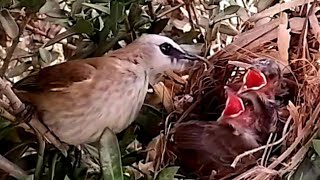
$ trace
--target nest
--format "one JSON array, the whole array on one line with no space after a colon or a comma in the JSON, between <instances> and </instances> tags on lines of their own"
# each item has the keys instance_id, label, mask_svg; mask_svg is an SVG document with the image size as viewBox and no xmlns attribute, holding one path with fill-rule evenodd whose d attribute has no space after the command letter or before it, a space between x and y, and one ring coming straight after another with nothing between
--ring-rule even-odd
<instances>
[{"instance_id":1,"label":"nest","mask_svg":"<svg viewBox=\"0 0 320 180\"><path fill-rule=\"evenodd\" d=\"M286 123L283 129L282 136L276 140L272 137L270 137L267 145L258 148L240 155L236 158L235 162L240 159L259 150L264 152L262 157L258 160L256 166L251 168L234 178L235 179L252 179L256 180L269 179L276 179L280 177L290 177L308 154L313 145L313 141L317 136L319 126L320 114L320 63L319 56L320 30L317 3L313 3L310 7L306 5L300 6L302 4L293 4L286 3L287 6L280 11L279 4L268 9L249 18L248 22L256 22L255 26L248 23L243 25L243 33L239 34L233 42L208 59L211 65L203 64L195 67L189 76L190 78L185 94L191 94L194 98L192 102L185 102L184 110L177 119L178 122L194 119L209 121L216 119L221 113L225 99L223 86L230 81L235 81L238 77L233 74L241 74L241 70L232 64L243 62L249 62L253 59L263 57L270 58L276 60L282 69L283 75L288 81L287 86L290 93L286 95L285 108L287 113L286 118ZM274 148L279 148L281 153L273 153ZM272 20L268 16L280 13L280 16L275 16ZM258 26L259 22L265 22L269 22L262 25Z\"/></svg>"}]
</instances>

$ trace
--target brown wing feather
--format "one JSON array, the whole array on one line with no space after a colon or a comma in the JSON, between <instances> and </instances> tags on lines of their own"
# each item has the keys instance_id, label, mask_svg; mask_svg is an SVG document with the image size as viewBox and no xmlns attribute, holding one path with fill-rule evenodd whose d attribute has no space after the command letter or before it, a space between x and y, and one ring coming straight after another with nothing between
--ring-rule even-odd
<instances>
[{"instance_id":1,"label":"brown wing feather","mask_svg":"<svg viewBox=\"0 0 320 180\"><path fill-rule=\"evenodd\" d=\"M76 82L80 82L91 78L96 69L94 66L84 61L88 60L77 60L73 61L69 61L61 64L47 67L42 69L37 73L31 75L21 80L14 84L13 88L17 90L27 91L34 92L49 91L54 88L60 88L67 87L71 85Z\"/></svg>"},{"instance_id":2,"label":"brown wing feather","mask_svg":"<svg viewBox=\"0 0 320 180\"><path fill-rule=\"evenodd\" d=\"M174 145L176 149L175 152L181 164L187 171L196 173L200 176L210 176L213 169L218 172L217 176L223 177L227 174L238 171L230 167L230 165L236 156L254 147L247 143L243 137L232 134L234 130L233 127L221 126L214 122L210 123L197 121L191 121L189 122L180 124L175 128L174 137ZM236 169L240 170L250 164L255 162L255 159L250 158L246 159L245 163L241 162L238 163Z\"/></svg>"}]
</instances>

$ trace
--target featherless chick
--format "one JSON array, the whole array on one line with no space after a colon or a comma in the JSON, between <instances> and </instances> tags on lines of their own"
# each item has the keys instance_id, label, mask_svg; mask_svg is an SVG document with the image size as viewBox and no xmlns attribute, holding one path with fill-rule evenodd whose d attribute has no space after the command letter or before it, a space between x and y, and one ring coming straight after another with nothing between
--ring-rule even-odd
<instances>
[{"instance_id":1,"label":"featherless chick","mask_svg":"<svg viewBox=\"0 0 320 180\"><path fill-rule=\"evenodd\" d=\"M260 157L261 152L258 152L243 159L233 168L230 166L236 156L248 150L264 145L267 141L269 135L272 130L272 126L276 119L277 110L272 106L261 99L261 95L254 91L244 91L240 93L225 86L227 97L225 108L218 120L210 122L194 121L184 122L176 125L172 132L172 137L169 143L168 149L176 155L179 163L186 171L195 174L202 179L214 179L229 178L242 171L248 167L256 163L256 159ZM259 83L252 85L253 89L264 85ZM247 76L248 80L251 81L252 76ZM259 82L264 83L264 81Z\"/></svg>"}]
</instances>

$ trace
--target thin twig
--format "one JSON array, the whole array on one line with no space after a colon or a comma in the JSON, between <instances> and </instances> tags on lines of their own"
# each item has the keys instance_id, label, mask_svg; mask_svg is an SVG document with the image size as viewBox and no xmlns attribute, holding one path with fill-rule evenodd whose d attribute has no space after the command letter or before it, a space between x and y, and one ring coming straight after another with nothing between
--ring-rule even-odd
<instances>
[{"instance_id":1,"label":"thin twig","mask_svg":"<svg viewBox=\"0 0 320 180\"><path fill-rule=\"evenodd\" d=\"M36 129L50 142L56 147L66 156L67 154L67 147L60 142L44 124L40 122L38 118L37 118L35 114L34 116L30 121L28 124L32 127ZM22 112L25 108L25 106L15 94L9 86L9 84L4 81L4 80L0 78L0 93L3 93L9 100L13 110L14 114L18 114Z\"/></svg>"},{"instance_id":2,"label":"thin twig","mask_svg":"<svg viewBox=\"0 0 320 180\"><path fill-rule=\"evenodd\" d=\"M56 38L52 35L50 35L32 26L28 24L26 25L26 29L27 29L35 33L36 34L38 34L48 39L51 39ZM58 42L65 46L69 49L74 50L78 49L77 48L76 46L69 43L61 40L61 41ZM45 41L44 43L46 43Z\"/></svg>"},{"instance_id":3,"label":"thin twig","mask_svg":"<svg viewBox=\"0 0 320 180\"><path fill-rule=\"evenodd\" d=\"M159 19L164 16L173 11L183 6L185 4L180 4L176 6L171 8L172 9L169 9L165 11L158 15L157 16L156 18Z\"/></svg>"},{"instance_id":4,"label":"thin twig","mask_svg":"<svg viewBox=\"0 0 320 180\"><path fill-rule=\"evenodd\" d=\"M287 134L277 141L273 143L262 146L259 147L245 152L239 155L235 158L233 162L230 166L234 168L235 168L236 165L239 161L242 158L249 155L264 149L267 148L274 146L281 143L286 137L287 137L288 133Z\"/></svg>"},{"instance_id":5,"label":"thin twig","mask_svg":"<svg viewBox=\"0 0 320 180\"><path fill-rule=\"evenodd\" d=\"M10 161L4 157L5 156L0 155L0 169L1 169L6 172L10 174L9 175L18 179L21 179L26 177L27 175L27 173L22 169L18 166Z\"/></svg>"}]
</instances>

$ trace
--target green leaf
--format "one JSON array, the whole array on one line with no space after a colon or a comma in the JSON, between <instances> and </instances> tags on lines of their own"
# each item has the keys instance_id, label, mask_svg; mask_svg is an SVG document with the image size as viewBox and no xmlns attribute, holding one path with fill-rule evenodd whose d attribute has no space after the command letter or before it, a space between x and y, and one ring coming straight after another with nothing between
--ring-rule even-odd
<instances>
[{"instance_id":1,"label":"green leaf","mask_svg":"<svg viewBox=\"0 0 320 180\"><path fill-rule=\"evenodd\" d=\"M0 3L0 9L3 8L8 8L11 4L12 6L13 1L12 3L12 0L1 0Z\"/></svg>"},{"instance_id":2,"label":"green leaf","mask_svg":"<svg viewBox=\"0 0 320 180\"><path fill-rule=\"evenodd\" d=\"M135 128L131 126L127 128L124 133L123 137L120 142L119 140L119 145L121 152L121 154L124 154L128 145L133 141L136 139L137 135L133 134L135 133Z\"/></svg>"},{"instance_id":3,"label":"green leaf","mask_svg":"<svg viewBox=\"0 0 320 180\"><path fill-rule=\"evenodd\" d=\"M107 14L110 14L110 8L108 7L106 7L101 4L84 3L82 3L82 5L92 8L98 10Z\"/></svg>"},{"instance_id":4,"label":"green leaf","mask_svg":"<svg viewBox=\"0 0 320 180\"><path fill-rule=\"evenodd\" d=\"M316 139L312 140L312 141L314 149L318 155L319 157L320 155L320 139Z\"/></svg>"},{"instance_id":5,"label":"green leaf","mask_svg":"<svg viewBox=\"0 0 320 180\"><path fill-rule=\"evenodd\" d=\"M130 28L132 29L137 21L139 21L139 20L141 16L142 11L141 8L140 8L138 3L132 3L130 7L129 16L128 14L129 25L130 23Z\"/></svg>"},{"instance_id":6,"label":"green leaf","mask_svg":"<svg viewBox=\"0 0 320 180\"><path fill-rule=\"evenodd\" d=\"M91 22L87 20L83 19L79 19L77 22L72 28L75 32L80 33L84 33L90 35L92 35L94 31L94 28Z\"/></svg>"},{"instance_id":7,"label":"green leaf","mask_svg":"<svg viewBox=\"0 0 320 180\"><path fill-rule=\"evenodd\" d=\"M177 172L179 169L179 167L177 166L171 166L173 167L168 167L161 170L156 179L157 180L174 180L174 176Z\"/></svg>"},{"instance_id":8,"label":"green leaf","mask_svg":"<svg viewBox=\"0 0 320 180\"><path fill-rule=\"evenodd\" d=\"M35 171L35 175L34 179L36 180L40 180L41 178L42 173L44 168L44 161L45 155L44 157L45 149L45 141L41 136L40 134L37 134L39 143L38 157L36 166Z\"/></svg>"},{"instance_id":9,"label":"green leaf","mask_svg":"<svg viewBox=\"0 0 320 180\"><path fill-rule=\"evenodd\" d=\"M44 5L46 1L44 0L20 0L20 4L19 5L23 7L26 7L26 11L29 12L38 12L40 8Z\"/></svg>"},{"instance_id":10,"label":"green leaf","mask_svg":"<svg viewBox=\"0 0 320 180\"><path fill-rule=\"evenodd\" d=\"M53 39L49 40L50 41L46 43L44 47L47 47L52 45L60 41L73 35L77 34L77 32L72 28L70 29L69 29L66 31L55 36Z\"/></svg>"},{"instance_id":11,"label":"green leaf","mask_svg":"<svg viewBox=\"0 0 320 180\"><path fill-rule=\"evenodd\" d=\"M19 34L19 28L14 18L13 18L8 10L5 9L0 12L0 21L3 28L7 35L12 38L16 38Z\"/></svg>"},{"instance_id":12,"label":"green leaf","mask_svg":"<svg viewBox=\"0 0 320 180\"><path fill-rule=\"evenodd\" d=\"M241 6L235 5L230 5L232 6L228 6L228 7L224 9L222 13L225 15L230 15L235 13L239 10Z\"/></svg>"},{"instance_id":13,"label":"green leaf","mask_svg":"<svg viewBox=\"0 0 320 180\"><path fill-rule=\"evenodd\" d=\"M258 10L258 12L260 12L271 6L274 2L276 0L267 0L269 1L263 0L259 0L256 5L256 6Z\"/></svg>"},{"instance_id":14,"label":"green leaf","mask_svg":"<svg viewBox=\"0 0 320 180\"><path fill-rule=\"evenodd\" d=\"M46 49L42 48L39 48L39 51L41 59L46 63L50 63L52 60L52 56L50 52Z\"/></svg>"},{"instance_id":15,"label":"green leaf","mask_svg":"<svg viewBox=\"0 0 320 180\"><path fill-rule=\"evenodd\" d=\"M111 1L110 10L110 15L111 19L110 23L110 27L114 35L118 33L118 23L122 21L123 20L125 16L124 9L124 4L120 2L116 1Z\"/></svg>"},{"instance_id":16,"label":"green leaf","mask_svg":"<svg viewBox=\"0 0 320 180\"><path fill-rule=\"evenodd\" d=\"M12 78L20 75L24 72L32 65L30 61L26 61L28 62L24 62L18 65L11 69L10 70L7 74L8 79L9 78Z\"/></svg>"},{"instance_id":17,"label":"green leaf","mask_svg":"<svg viewBox=\"0 0 320 180\"><path fill-rule=\"evenodd\" d=\"M21 180L34 180L34 174L32 174L27 176L24 178L19 179Z\"/></svg>"},{"instance_id":18,"label":"green leaf","mask_svg":"<svg viewBox=\"0 0 320 180\"><path fill-rule=\"evenodd\" d=\"M82 7L83 5L81 4L87 0L77 0L72 4L71 11L71 16L74 17L76 13L77 14L80 13L82 11Z\"/></svg>"},{"instance_id":19,"label":"green leaf","mask_svg":"<svg viewBox=\"0 0 320 180\"><path fill-rule=\"evenodd\" d=\"M240 6L236 5L233 5L229 6L222 11L217 14L213 19L212 21L215 22L221 21L221 20L230 18L231 16L229 15L235 14L240 8Z\"/></svg>"},{"instance_id":20,"label":"green leaf","mask_svg":"<svg viewBox=\"0 0 320 180\"><path fill-rule=\"evenodd\" d=\"M119 146L116 135L110 130L111 129L106 128L103 133L99 142L99 158L101 165L102 172L104 180L123 180L122 164L121 160L121 156Z\"/></svg>"},{"instance_id":21,"label":"green leaf","mask_svg":"<svg viewBox=\"0 0 320 180\"><path fill-rule=\"evenodd\" d=\"M239 34L239 33L236 28L231 25L232 24L221 22L220 25L219 32L225 34L232 36L235 36Z\"/></svg>"},{"instance_id":22,"label":"green leaf","mask_svg":"<svg viewBox=\"0 0 320 180\"><path fill-rule=\"evenodd\" d=\"M39 13L41 14L50 13L48 12L55 13L59 13L60 11L60 7L57 1L53 0L47 0L47 2L39 9Z\"/></svg>"},{"instance_id":23,"label":"green leaf","mask_svg":"<svg viewBox=\"0 0 320 180\"><path fill-rule=\"evenodd\" d=\"M320 167L319 165L320 161L320 157L318 156L312 156L311 158L308 156L306 156L302 162L298 167L295 172L291 177L290 179L295 180L318 180L320 176Z\"/></svg>"},{"instance_id":24,"label":"green leaf","mask_svg":"<svg viewBox=\"0 0 320 180\"><path fill-rule=\"evenodd\" d=\"M8 121L3 119L4 118L0 117L0 140L7 136L10 132L11 131L13 130L13 126L10 126L11 122Z\"/></svg>"},{"instance_id":25,"label":"green leaf","mask_svg":"<svg viewBox=\"0 0 320 180\"><path fill-rule=\"evenodd\" d=\"M163 18L163 19L158 20L151 23L151 27L148 29L148 33L153 33L157 34L161 33L164 28L165 28L168 23L168 21L171 19L167 18Z\"/></svg>"}]
</instances>

